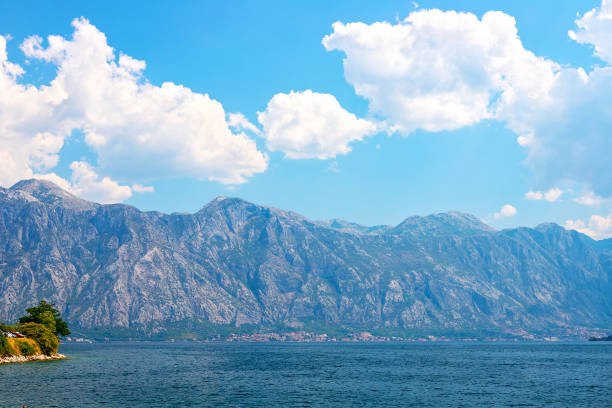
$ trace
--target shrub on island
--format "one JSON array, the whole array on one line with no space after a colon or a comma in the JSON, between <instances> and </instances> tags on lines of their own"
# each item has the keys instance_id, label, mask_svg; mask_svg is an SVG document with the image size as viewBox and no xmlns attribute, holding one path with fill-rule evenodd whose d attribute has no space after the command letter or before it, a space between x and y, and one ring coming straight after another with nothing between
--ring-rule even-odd
<instances>
[{"instance_id":1,"label":"shrub on island","mask_svg":"<svg viewBox=\"0 0 612 408\"><path fill-rule=\"evenodd\" d=\"M24 356L28 356L36 354L36 350L30 343L23 341L24 342L19 342L19 346L21 354Z\"/></svg>"},{"instance_id":2,"label":"shrub on island","mask_svg":"<svg viewBox=\"0 0 612 408\"><path fill-rule=\"evenodd\" d=\"M30 323L20 323L18 327L20 332L29 338L33 338L39 346L43 354L48 355L52 355L57 353L59 345L59 339L48 327L42 324L29 322Z\"/></svg>"},{"instance_id":3,"label":"shrub on island","mask_svg":"<svg viewBox=\"0 0 612 408\"><path fill-rule=\"evenodd\" d=\"M59 336L65 336L70 334L67 324L61 317L54 304L50 304L43 300L36 306L26 309L27 314L19 318L19 322L16 326L6 325L0 321L0 356L8 356L19 353L24 356L30 356L38 352L36 345L43 354L50 356L57 354L59 345ZM27 339L7 339L3 332L21 332L26 338ZM32 339L36 344L30 342L27 338Z\"/></svg>"}]
</instances>

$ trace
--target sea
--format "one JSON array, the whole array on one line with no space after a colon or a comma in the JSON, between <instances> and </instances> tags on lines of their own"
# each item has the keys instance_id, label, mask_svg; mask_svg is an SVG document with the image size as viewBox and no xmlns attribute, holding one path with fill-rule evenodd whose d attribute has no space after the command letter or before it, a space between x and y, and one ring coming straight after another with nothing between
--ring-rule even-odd
<instances>
[{"instance_id":1,"label":"sea","mask_svg":"<svg viewBox=\"0 0 612 408\"><path fill-rule=\"evenodd\" d=\"M70 356L70 360L0 365L0 407L6 407L229 407L612 407L612 343L543 344L539 343L249 343L160 343L130 342L123 343L64 344L59 351Z\"/></svg>"}]
</instances>

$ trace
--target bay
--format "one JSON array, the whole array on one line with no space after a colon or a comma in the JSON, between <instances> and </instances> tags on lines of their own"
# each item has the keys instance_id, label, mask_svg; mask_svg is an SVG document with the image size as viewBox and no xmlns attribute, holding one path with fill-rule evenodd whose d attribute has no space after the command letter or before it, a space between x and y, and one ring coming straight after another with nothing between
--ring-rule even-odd
<instances>
[{"instance_id":1,"label":"bay","mask_svg":"<svg viewBox=\"0 0 612 408\"><path fill-rule=\"evenodd\" d=\"M568 406L575 407L610 406L612 399L612 344L593 343L563 344L404 343L400 344L336 343L131 343L63 344L59 352L72 356L70 360L0 366L0 407L7 407L162 407L272 407L276 406L303 407L343 406L358 407L528 406Z\"/></svg>"}]
</instances>

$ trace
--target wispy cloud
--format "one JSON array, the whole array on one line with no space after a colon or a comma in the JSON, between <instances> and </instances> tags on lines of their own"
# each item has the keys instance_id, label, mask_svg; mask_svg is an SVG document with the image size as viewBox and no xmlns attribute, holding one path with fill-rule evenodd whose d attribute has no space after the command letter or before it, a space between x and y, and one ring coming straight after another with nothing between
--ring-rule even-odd
<instances>
[{"instance_id":1,"label":"wispy cloud","mask_svg":"<svg viewBox=\"0 0 612 408\"><path fill-rule=\"evenodd\" d=\"M545 200L549 202L554 202L558 200L563 194L563 190L556 188L552 188L549 190L544 192L540 191L530 191L525 194L525 198L529 200L534 200L536 201L541 200Z\"/></svg>"}]
</instances>

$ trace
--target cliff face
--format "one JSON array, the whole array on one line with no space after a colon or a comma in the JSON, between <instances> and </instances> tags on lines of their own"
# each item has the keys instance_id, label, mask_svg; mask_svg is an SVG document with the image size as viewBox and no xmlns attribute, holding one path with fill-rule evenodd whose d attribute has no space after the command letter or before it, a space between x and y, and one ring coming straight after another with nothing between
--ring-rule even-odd
<instances>
[{"instance_id":1,"label":"cliff face","mask_svg":"<svg viewBox=\"0 0 612 408\"><path fill-rule=\"evenodd\" d=\"M40 298L56 303L70 324L82 327L117 326L131 327L149 323L195 318L226 324L289 322L302 319L340 325L383 326L406 328L493 328L506 327L542 329L576 325L593 327L612 324L612 245L552 224L496 232L469 214L451 213L409 218L396 227L366 227L342 221L313 222L297 214L252 204L236 198L217 198L195 214L165 214L141 211L126 205L96 205L73 196L49 182L29 180L0 191L0 320L11 321Z\"/></svg>"}]
</instances>

